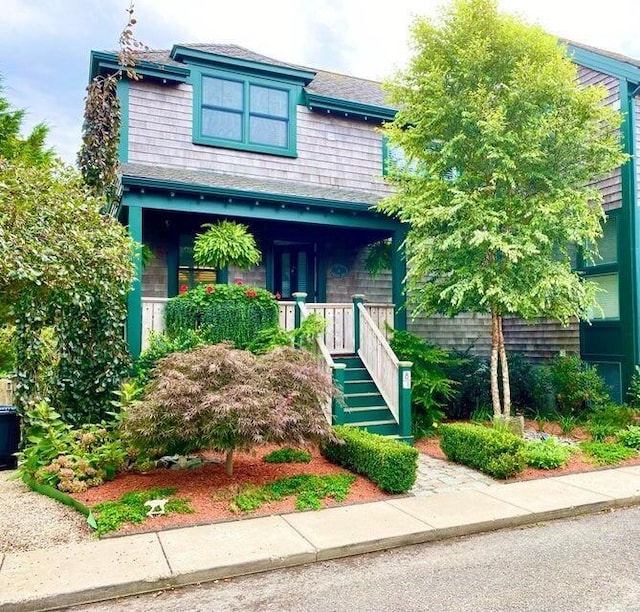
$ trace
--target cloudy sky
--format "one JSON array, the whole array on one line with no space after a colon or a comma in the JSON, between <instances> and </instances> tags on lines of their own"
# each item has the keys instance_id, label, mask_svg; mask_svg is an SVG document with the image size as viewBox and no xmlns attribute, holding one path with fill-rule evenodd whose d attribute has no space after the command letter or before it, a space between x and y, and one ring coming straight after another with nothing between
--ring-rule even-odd
<instances>
[{"instance_id":1,"label":"cloudy sky","mask_svg":"<svg viewBox=\"0 0 640 612\"><path fill-rule=\"evenodd\" d=\"M396 0L384 2L358 0L193 0L136 0L137 38L152 48L165 49L178 42L231 42L289 62L337 71L374 79L383 79L408 60L408 27L416 15L434 15L440 0ZM127 0L2 0L0 7L0 69L5 95L15 107L28 110L26 128L38 122L46 122L51 128L49 143L68 163L73 163L79 145L84 91L88 78L89 53L91 49L113 49L126 20ZM640 37L637 33L640 11L638 0L500 0L501 8L542 26L551 33L640 59Z\"/></svg>"}]
</instances>

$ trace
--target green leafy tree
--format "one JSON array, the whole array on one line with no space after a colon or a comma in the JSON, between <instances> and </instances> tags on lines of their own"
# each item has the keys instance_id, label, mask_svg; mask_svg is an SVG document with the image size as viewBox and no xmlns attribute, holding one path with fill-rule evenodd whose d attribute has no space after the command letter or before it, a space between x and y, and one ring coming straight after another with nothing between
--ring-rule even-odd
<instances>
[{"instance_id":1,"label":"green leafy tree","mask_svg":"<svg viewBox=\"0 0 640 612\"><path fill-rule=\"evenodd\" d=\"M623 162L618 133L620 114L604 105L605 89L578 85L576 69L555 37L498 11L496 0L455 0L436 20L418 19L413 26L414 54L408 67L387 84L391 101L401 108L393 122L384 129L392 145L402 149L406 161L392 169L391 180L398 190L381 204L381 209L407 223L408 288L417 312L453 315L463 312L490 313L492 321L491 386L494 415L510 415L509 375L502 328L503 316L514 315L530 320L545 316L567 323L573 317L586 318L597 288L572 271L569 250L571 245L584 244L586 257L596 257L594 243L600 234L603 217L600 192L591 185L594 178L604 175ZM498 382L498 358L502 369L502 399Z\"/></svg>"}]
</instances>

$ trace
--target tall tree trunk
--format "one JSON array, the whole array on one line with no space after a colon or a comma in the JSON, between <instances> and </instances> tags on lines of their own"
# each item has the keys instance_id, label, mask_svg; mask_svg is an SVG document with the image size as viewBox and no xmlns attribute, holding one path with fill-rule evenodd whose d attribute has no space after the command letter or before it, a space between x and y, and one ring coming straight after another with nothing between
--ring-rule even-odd
<instances>
[{"instance_id":1,"label":"tall tree trunk","mask_svg":"<svg viewBox=\"0 0 640 612\"><path fill-rule=\"evenodd\" d=\"M225 470L226 474L230 476L233 475L233 455L234 451L235 450L231 449L227 451L227 452L225 460Z\"/></svg>"},{"instance_id":2,"label":"tall tree trunk","mask_svg":"<svg viewBox=\"0 0 640 612\"><path fill-rule=\"evenodd\" d=\"M497 313L492 312L492 333L491 356L490 369L491 379L491 393L494 416L496 418L502 414L498 381L498 363L499 341L500 336L499 331L499 317Z\"/></svg>"},{"instance_id":3,"label":"tall tree trunk","mask_svg":"<svg viewBox=\"0 0 640 612\"><path fill-rule=\"evenodd\" d=\"M503 413L505 417L509 417L511 413L510 383L507 357L504 343L503 328L503 321L501 315L498 319L499 350L500 364L502 372L503 409Z\"/></svg>"}]
</instances>

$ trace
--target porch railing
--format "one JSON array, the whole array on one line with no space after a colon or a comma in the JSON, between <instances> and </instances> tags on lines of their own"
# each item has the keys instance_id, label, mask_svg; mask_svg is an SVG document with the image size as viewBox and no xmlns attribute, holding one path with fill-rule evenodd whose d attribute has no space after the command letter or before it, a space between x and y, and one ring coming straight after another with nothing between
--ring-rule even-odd
<instances>
[{"instance_id":1,"label":"porch railing","mask_svg":"<svg viewBox=\"0 0 640 612\"><path fill-rule=\"evenodd\" d=\"M164 331L164 313L165 305L169 298L149 297L142 297L142 342L141 346L142 350L147 349L149 336L151 331L160 333Z\"/></svg>"},{"instance_id":2,"label":"porch railing","mask_svg":"<svg viewBox=\"0 0 640 612\"><path fill-rule=\"evenodd\" d=\"M407 438L411 436L411 371L412 363L399 360L391 348L385 336L374 320L363 302L365 296L359 295L353 296L356 352L369 372L396 421L400 427L400 435Z\"/></svg>"},{"instance_id":3,"label":"porch railing","mask_svg":"<svg viewBox=\"0 0 640 612\"><path fill-rule=\"evenodd\" d=\"M320 333L314 338L315 348L315 352L317 356L319 367L330 376L340 395L344 388L344 384L346 364L336 364L333 360L324 340L324 334ZM330 424L333 424L334 420L342 423L341 412L343 410L341 397L332 397L327 401L323 407L324 414ZM299 321L302 322L313 310L305 303L306 293L293 293L296 300L293 307L298 309L299 315Z\"/></svg>"}]
</instances>

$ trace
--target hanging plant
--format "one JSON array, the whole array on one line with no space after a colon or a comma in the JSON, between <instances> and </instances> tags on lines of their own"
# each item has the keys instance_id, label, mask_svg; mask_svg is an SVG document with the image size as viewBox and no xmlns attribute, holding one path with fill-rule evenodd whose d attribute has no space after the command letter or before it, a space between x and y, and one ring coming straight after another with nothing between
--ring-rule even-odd
<instances>
[{"instance_id":1,"label":"hanging plant","mask_svg":"<svg viewBox=\"0 0 640 612\"><path fill-rule=\"evenodd\" d=\"M215 224L205 223L202 228L209 228L205 232L195 237L193 253L195 262L200 266L219 269L232 265L246 270L257 265L261 262L261 254L257 247L255 240L246 225L228 221L221 221Z\"/></svg>"},{"instance_id":2,"label":"hanging plant","mask_svg":"<svg viewBox=\"0 0 640 612\"><path fill-rule=\"evenodd\" d=\"M369 273L374 278L382 272L391 268L392 258L392 248L391 241L387 239L382 239L368 246L368 248L364 263L364 267Z\"/></svg>"}]
</instances>

